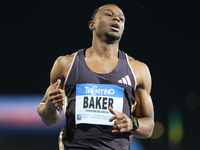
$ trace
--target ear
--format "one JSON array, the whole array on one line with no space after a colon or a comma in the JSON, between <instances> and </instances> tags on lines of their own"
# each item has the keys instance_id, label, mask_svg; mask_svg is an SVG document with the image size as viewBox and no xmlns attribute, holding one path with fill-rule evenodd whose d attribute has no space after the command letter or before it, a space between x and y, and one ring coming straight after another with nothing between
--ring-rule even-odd
<instances>
[{"instance_id":1,"label":"ear","mask_svg":"<svg viewBox=\"0 0 200 150\"><path fill-rule=\"evenodd\" d=\"M89 24L89 28L91 31L94 30L94 21L89 21L88 26Z\"/></svg>"}]
</instances>

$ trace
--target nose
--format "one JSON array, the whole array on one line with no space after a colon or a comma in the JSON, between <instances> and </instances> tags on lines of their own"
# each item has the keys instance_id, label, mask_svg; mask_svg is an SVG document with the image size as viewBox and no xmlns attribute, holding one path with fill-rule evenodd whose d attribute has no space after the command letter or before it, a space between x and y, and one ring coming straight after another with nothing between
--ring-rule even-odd
<instances>
[{"instance_id":1,"label":"nose","mask_svg":"<svg viewBox=\"0 0 200 150\"><path fill-rule=\"evenodd\" d=\"M115 20L119 22L120 22L120 19L118 15L114 14L113 16L113 20Z\"/></svg>"}]
</instances>

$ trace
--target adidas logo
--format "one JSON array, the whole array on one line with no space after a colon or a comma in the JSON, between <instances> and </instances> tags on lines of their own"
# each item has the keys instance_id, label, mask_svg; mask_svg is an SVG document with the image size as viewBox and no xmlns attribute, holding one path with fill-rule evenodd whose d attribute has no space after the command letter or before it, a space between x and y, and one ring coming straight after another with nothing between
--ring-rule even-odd
<instances>
[{"instance_id":1,"label":"adidas logo","mask_svg":"<svg viewBox=\"0 0 200 150\"><path fill-rule=\"evenodd\" d=\"M131 81L128 74L127 76L126 74L126 76L119 80L118 81L119 83L128 84L130 87L131 85Z\"/></svg>"}]
</instances>

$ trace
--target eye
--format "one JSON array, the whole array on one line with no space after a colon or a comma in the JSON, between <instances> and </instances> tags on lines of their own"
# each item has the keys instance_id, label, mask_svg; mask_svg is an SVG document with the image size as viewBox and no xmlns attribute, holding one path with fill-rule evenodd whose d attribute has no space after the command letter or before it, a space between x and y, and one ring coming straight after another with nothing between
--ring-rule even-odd
<instances>
[{"instance_id":1,"label":"eye","mask_svg":"<svg viewBox=\"0 0 200 150\"><path fill-rule=\"evenodd\" d=\"M112 16L112 14L110 13L106 13L107 16Z\"/></svg>"},{"instance_id":2,"label":"eye","mask_svg":"<svg viewBox=\"0 0 200 150\"><path fill-rule=\"evenodd\" d=\"M120 14L119 18L121 21L125 21L125 17L121 15Z\"/></svg>"},{"instance_id":3,"label":"eye","mask_svg":"<svg viewBox=\"0 0 200 150\"><path fill-rule=\"evenodd\" d=\"M108 11L106 11L104 12L106 16L112 16L113 15L112 12Z\"/></svg>"},{"instance_id":4,"label":"eye","mask_svg":"<svg viewBox=\"0 0 200 150\"><path fill-rule=\"evenodd\" d=\"M124 19L122 18L119 19L122 21L124 21Z\"/></svg>"}]
</instances>

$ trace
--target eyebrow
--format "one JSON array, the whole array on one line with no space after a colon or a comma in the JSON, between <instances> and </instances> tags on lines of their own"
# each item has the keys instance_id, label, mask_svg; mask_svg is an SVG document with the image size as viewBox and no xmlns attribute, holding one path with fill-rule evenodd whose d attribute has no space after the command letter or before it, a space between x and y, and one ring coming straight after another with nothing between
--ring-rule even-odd
<instances>
[{"instance_id":1,"label":"eyebrow","mask_svg":"<svg viewBox=\"0 0 200 150\"><path fill-rule=\"evenodd\" d=\"M109 9L105 9L104 12L107 11L112 11L110 12L115 13L113 11ZM124 14L122 13L119 14L119 15L124 17L125 18Z\"/></svg>"}]
</instances>

